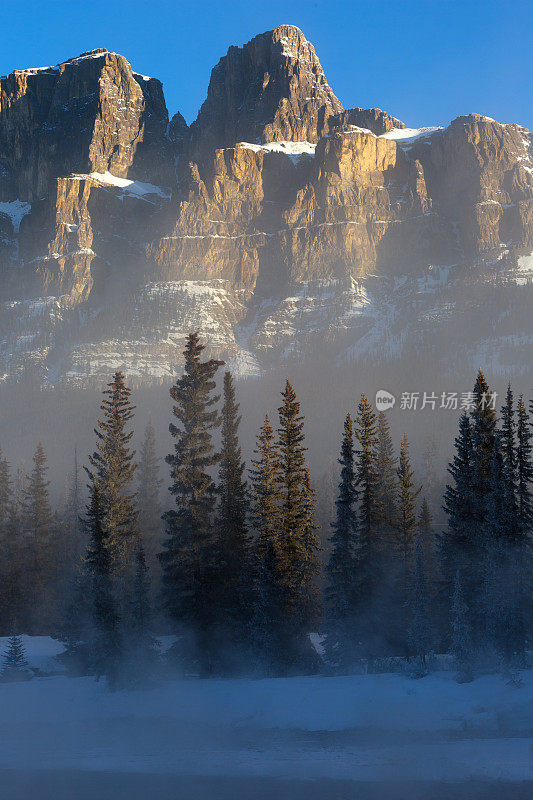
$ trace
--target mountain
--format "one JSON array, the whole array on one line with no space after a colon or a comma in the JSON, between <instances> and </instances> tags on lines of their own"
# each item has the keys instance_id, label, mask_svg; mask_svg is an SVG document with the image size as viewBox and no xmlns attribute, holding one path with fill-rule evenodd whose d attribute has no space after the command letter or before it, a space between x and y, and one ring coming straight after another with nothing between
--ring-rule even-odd
<instances>
[{"instance_id":1,"label":"mountain","mask_svg":"<svg viewBox=\"0 0 533 800\"><path fill-rule=\"evenodd\" d=\"M195 327L208 339L212 352L226 357L241 376L259 375L282 362L323 357L338 362L396 361L424 353L431 362L451 371L458 354L475 369L482 362L502 373L530 374L533 333L530 314L533 271L533 151L530 131L518 124L501 124L477 113L459 117L447 126L413 129L381 109L344 108L331 89L313 47L297 27L283 25L229 51L213 69L206 99L190 128L178 112L170 120L159 80L135 73L125 57L99 48L52 67L17 70L0 80L0 377L6 384L32 375L42 384L76 384L104 379L117 365L140 381L160 380L173 372L186 333Z\"/></svg>"}]
</instances>

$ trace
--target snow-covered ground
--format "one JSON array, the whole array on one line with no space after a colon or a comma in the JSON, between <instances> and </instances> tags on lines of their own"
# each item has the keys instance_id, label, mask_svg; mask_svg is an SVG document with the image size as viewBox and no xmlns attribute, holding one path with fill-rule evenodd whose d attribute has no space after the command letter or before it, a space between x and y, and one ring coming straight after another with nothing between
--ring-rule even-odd
<instances>
[{"instance_id":1,"label":"snow-covered ground","mask_svg":"<svg viewBox=\"0 0 533 800\"><path fill-rule=\"evenodd\" d=\"M435 781L498 780L520 782L533 779L533 673L522 672L520 686L499 676L483 676L469 684L458 684L450 672L439 672L418 680L395 674L275 679L195 680L167 680L148 690L111 692L91 678L74 679L59 675L18 683L0 684L0 770L56 770L258 778L369 781ZM44 637L30 642L25 638L30 663L46 666L59 647Z\"/></svg>"}]
</instances>

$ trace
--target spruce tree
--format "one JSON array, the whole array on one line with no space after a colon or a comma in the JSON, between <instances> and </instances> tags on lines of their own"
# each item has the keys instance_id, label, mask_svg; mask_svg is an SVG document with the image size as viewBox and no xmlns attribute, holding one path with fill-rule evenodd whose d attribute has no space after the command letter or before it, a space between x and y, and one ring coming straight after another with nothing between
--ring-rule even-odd
<instances>
[{"instance_id":1,"label":"spruce tree","mask_svg":"<svg viewBox=\"0 0 533 800\"><path fill-rule=\"evenodd\" d=\"M410 576L413 548L418 529L416 513L416 500L422 488L415 489L413 478L414 473L410 461L408 439L404 436L401 443L399 465L397 470L398 482L397 509L395 531L396 544L399 557L398 569L394 578L396 600L395 611L391 609L391 617L396 617L395 628L391 633L391 637L396 647L400 647L407 655L409 651L408 636L405 615L397 612L409 606Z\"/></svg>"},{"instance_id":2,"label":"spruce tree","mask_svg":"<svg viewBox=\"0 0 533 800\"><path fill-rule=\"evenodd\" d=\"M150 595L150 587L149 572L142 542L138 542L135 558L135 574L132 587L128 621L126 629L127 666L130 679L137 683L145 681L154 667L159 655L159 644L153 633L153 626L152 605Z\"/></svg>"},{"instance_id":3,"label":"spruce tree","mask_svg":"<svg viewBox=\"0 0 533 800\"><path fill-rule=\"evenodd\" d=\"M89 477L98 481L100 507L103 513L106 546L109 550L112 572L123 579L131 578L138 541L137 519L138 515L135 502L136 494L129 492L136 467L134 462L135 452L130 449L130 442L133 436L133 430L127 431L127 427L134 415L135 408L130 401L131 389L126 386L122 372L117 371L103 393L105 397L100 407L104 417L98 420L98 427L94 429L97 439L97 449L89 459L91 466Z\"/></svg>"},{"instance_id":4,"label":"spruce tree","mask_svg":"<svg viewBox=\"0 0 533 800\"><path fill-rule=\"evenodd\" d=\"M379 478L377 472L377 423L376 416L366 396L362 394L358 409L355 431L357 441L355 477L359 500L358 535L358 549L359 553L357 575L354 588L354 616L355 620L354 633L361 653L369 658L371 667L374 658L382 654L386 635L384 628L383 599L380 595L383 575L382 553L379 544L379 535L382 518L382 510L379 493Z\"/></svg>"},{"instance_id":5,"label":"spruce tree","mask_svg":"<svg viewBox=\"0 0 533 800\"><path fill-rule=\"evenodd\" d=\"M465 412L461 415L458 435L455 440L455 454L448 468L452 481L446 488L443 507L448 519L446 530L438 537L438 550L441 576L440 597L444 628L449 628L450 620L450 610L454 589L454 583L457 571L461 569L462 579L461 591L465 598L466 605L472 604L480 586L476 566L482 555L474 524L475 501L474 490L474 447L472 437L472 428L469 415Z\"/></svg>"},{"instance_id":6,"label":"spruce tree","mask_svg":"<svg viewBox=\"0 0 533 800\"><path fill-rule=\"evenodd\" d=\"M377 422L376 468L378 479L378 491L383 523L386 532L394 529L396 520L397 474L397 458L395 457L393 444L386 411L378 413Z\"/></svg>"},{"instance_id":7,"label":"spruce tree","mask_svg":"<svg viewBox=\"0 0 533 800\"><path fill-rule=\"evenodd\" d=\"M244 476L245 467L242 457L238 437L238 430L241 418L238 412L239 406L236 401L234 384L230 371L225 372L223 384L223 397L219 478L218 494L220 498L217 516L217 532L219 555L219 577L220 595L219 608L222 625L234 642L244 642L249 628L250 616L249 611L252 587L250 569L249 541L246 518L246 507L247 491Z\"/></svg>"},{"instance_id":8,"label":"spruce tree","mask_svg":"<svg viewBox=\"0 0 533 800\"><path fill-rule=\"evenodd\" d=\"M91 634L87 649L88 667L99 678L105 676L111 689L117 687L123 654L123 645L120 621L113 589L112 570L112 561L107 541L106 518L106 509L102 506L100 488L97 480L93 475L89 485L89 502L86 508L85 526L90 539L86 557L87 571L90 583L92 624Z\"/></svg>"},{"instance_id":9,"label":"spruce tree","mask_svg":"<svg viewBox=\"0 0 533 800\"><path fill-rule=\"evenodd\" d=\"M355 657L354 590L356 583L359 557L357 515L357 493L354 460L355 456L354 447L353 421L349 413L344 422L344 430L339 461L341 471L336 504L336 516L331 525L333 532L330 539L331 551L327 570L328 584L326 590L326 652L329 661L336 666L343 668L353 663Z\"/></svg>"},{"instance_id":10,"label":"spruce tree","mask_svg":"<svg viewBox=\"0 0 533 800\"><path fill-rule=\"evenodd\" d=\"M509 383L506 395L506 400L501 410L501 430L499 434L499 438L502 460L502 480L505 486L505 495L508 515L506 536L515 541L519 535L518 524L518 504L517 500L518 474L515 411L513 393ZM492 480L491 489L493 484Z\"/></svg>"},{"instance_id":11,"label":"spruce tree","mask_svg":"<svg viewBox=\"0 0 533 800\"><path fill-rule=\"evenodd\" d=\"M63 507L59 516L61 531L61 542L60 557L62 561L62 584L71 584L81 567L85 547L85 543L81 523L82 505L77 452L77 447L75 447L73 468L67 477L65 488Z\"/></svg>"},{"instance_id":12,"label":"spruce tree","mask_svg":"<svg viewBox=\"0 0 533 800\"><path fill-rule=\"evenodd\" d=\"M162 535L160 492L163 481L159 478L160 466L156 451L155 431L150 420L146 426L140 450L139 459L136 471L137 507L139 512L138 527L142 538L148 564L151 571L160 566L157 557L161 549Z\"/></svg>"},{"instance_id":13,"label":"spruce tree","mask_svg":"<svg viewBox=\"0 0 533 800\"><path fill-rule=\"evenodd\" d=\"M54 559L54 552L57 539L57 533L49 497L49 488L50 483L47 479L47 460L42 444L39 443L33 457L33 467L25 492L23 515L26 543L26 609L22 619L25 626L30 630L35 632L48 633L57 613L56 585L57 581L57 566Z\"/></svg>"},{"instance_id":14,"label":"spruce tree","mask_svg":"<svg viewBox=\"0 0 533 800\"><path fill-rule=\"evenodd\" d=\"M287 640L291 633L287 631L288 622L287 613L287 599L285 595L285 586L277 558L275 545L273 539L268 539L265 543L263 554L257 570L256 589L254 596L252 650L256 669L260 674L269 675L277 675L286 669L287 663L284 654Z\"/></svg>"},{"instance_id":15,"label":"spruce tree","mask_svg":"<svg viewBox=\"0 0 533 800\"><path fill-rule=\"evenodd\" d=\"M533 492L532 488L533 480L533 465L531 440L533 436L526 407L522 396L519 397L517 408L517 491L518 519L521 538L524 544L533 529Z\"/></svg>"},{"instance_id":16,"label":"spruce tree","mask_svg":"<svg viewBox=\"0 0 533 800\"><path fill-rule=\"evenodd\" d=\"M517 509L513 486L509 487L505 434L505 427L495 440L491 476L491 486L487 501L487 513L485 529L483 568L483 608L487 641L502 664L509 666L523 665L525 657L525 611L522 585L520 544L517 538Z\"/></svg>"},{"instance_id":17,"label":"spruce tree","mask_svg":"<svg viewBox=\"0 0 533 800\"><path fill-rule=\"evenodd\" d=\"M184 372L170 390L173 406L173 414L179 425L171 424L169 430L175 440L174 451L166 459L171 468L171 493L174 497L176 507L164 513L167 532L167 538L160 556L163 573L163 602L168 615L182 630L186 628L191 638L192 658L196 659L202 673L209 674L213 668L212 636L217 617L218 583L218 553L214 522L215 500L216 492L210 470L219 460L212 440L213 432L221 422L216 406L220 397L214 393L216 372L222 362L212 360L202 361L201 356L205 346L200 344L198 334L194 333L187 337Z\"/></svg>"},{"instance_id":18,"label":"spruce tree","mask_svg":"<svg viewBox=\"0 0 533 800\"><path fill-rule=\"evenodd\" d=\"M304 473L302 510L302 547L303 555L300 565L300 583L302 598L302 606L301 613L303 617L302 624L309 629L317 626L321 615L321 600L317 582L317 577L320 571L319 555L320 549L317 532L318 526L316 519L316 491L312 485L309 467L306 466Z\"/></svg>"},{"instance_id":19,"label":"spruce tree","mask_svg":"<svg viewBox=\"0 0 533 800\"><path fill-rule=\"evenodd\" d=\"M311 520L312 515L309 479L305 457L304 417L300 412L300 406L293 388L288 380L282 393L283 403L279 410L278 449L278 464L277 471L280 499L280 532L278 541L277 556L287 603L287 615L292 625L292 635L286 645L286 655L289 664L303 664L310 656L310 647L307 636L314 621L314 598L315 594L314 577L317 569L316 554L311 553L317 544Z\"/></svg>"},{"instance_id":20,"label":"spruce tree","mask_svg":"<svg viewBox=\"0 0 533 800\"><path fill-rule=\"evenodd\" d=\"M264 422L257 437L256 448L254 452L255 458L251 460L250 478L251 490L251 500L250 517L251 525L254 535L254 559L257 567L261 564L266 551L267 543L272 542L275 550L279 545L280 525L280 498L277 455L274 432L271 426L268 414L266 414Z\"/></svg>"},{"instance_id":21,"label":"spruce tree","mask_svg":"<svg viewBox=\"0 0 533 800\"><path fill-rule=\"evenodd\" d=\"M6 636L11 630L14 619L23 620L27 626L29 606L27 597L28 589L28 574L31 561L27 531L24 527L24 504L26 497L26 489L28 478L22 465L17 470L11 493L11 501L8 508L8 517L4 524L1 543L2 547L3 559L0 568L1 577L0 592L2 599L0 610L0 632Z\"/></svg>"},{"instance_id":22,"label":"spruce tree","mask_svg":"<svg viewBox=\"0 0 533 800\"><path fill-rule=\"evenodd\" d=\"M421 492L421 488L415 489L413 480L414 472L411 466L407 437L403 436L401 444L399 464L397 472L398 479L397 512L395 531L397 541L401 554L403 564L406 568L412 555L413 546L417 531L416 506L416 499Z\"/></svg>"},{"instance_id":23,"label":"spruce tree","mask_svg":"<svg viewBox=\"0 0 533 800\"><path fill-rule=\"evenodd\" d=\"M14 681L27 680L31 677L23 643L15 628L14 628L7 645L2 664L1 677L3 681Z\"/></svg>"},{"instance_id":24,"label":"spruce tree","mask_svg":"<svg viewBox=\"0 0 533 800\"><path fill-rule=\"evenodd\" d=\"M491 392L483 373L479 370L473 390L475 405L472 414L473 472L474 512L474 522L476 541L479 545L482 540L484 521L486 514L486 505L491 483L491 470L496 432L497 417L490 401Z\"/></svg>"}]
</instances>

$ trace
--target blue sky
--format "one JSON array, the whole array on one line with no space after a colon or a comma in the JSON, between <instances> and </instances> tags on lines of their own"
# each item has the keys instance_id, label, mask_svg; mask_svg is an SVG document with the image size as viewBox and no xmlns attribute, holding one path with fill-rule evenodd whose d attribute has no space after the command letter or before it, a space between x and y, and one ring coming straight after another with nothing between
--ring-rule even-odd
<instances>
[{"instance_id":1,"label":"blue sky","mask_svg":"<svg viewBox=\"0 0 533 800\"><path fill-rule=\"evenodd\" d=\"M53 64L97 46L125 54L136 71L162 79L170 114L179 109L191 123L206 95L210 71L231 44L243 44L255 35L283 23L297 24L315 46L329 82L344 106L380 106L412 126L444 124L460 114L476 111L506 122L516 121L533 128L533 101L531 58L533 47L533 1L524 0L375 0L281 2L277 0L222 2L114 0L26 1L13 7L4 0L0 0L0 8L9 9L11 21L0 50L0 75L19 68Z\"/></svg>"}]
</instances>

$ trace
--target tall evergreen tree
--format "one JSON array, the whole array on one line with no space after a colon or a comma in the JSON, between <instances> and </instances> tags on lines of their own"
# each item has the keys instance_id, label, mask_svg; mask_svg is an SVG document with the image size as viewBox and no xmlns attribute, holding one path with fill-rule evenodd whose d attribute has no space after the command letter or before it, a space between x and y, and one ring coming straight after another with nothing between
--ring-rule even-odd
<instances>
[{"instance_id":1,"label":"tall evergreen tree","mask_svg":"<svg viewBox=\"0 0 533 800\"><path fill-rule=\"evenodd\" d=\"M359 554L357 576L354 595L355 636L359 644L360 652L367 655L371 660L382 653L386 636L383 626L384 619L381 592L383 573L382 555L379 545L379 534L382 516L377 469L377 421L371 405L363 393L359 404L355 430L357 442L355 476L359 500L358 537L358 548Z\"/></svg>"},{"instance_id":2,"label":"tall evergreen tree","mask_svg":"<svg viewBox=\"0 0 533 800\"><path fill-rule=\"evenodd\" d=\"M341 471L336 504L336 516L332 523L331 552L327 569L328 584L326 590L326 650L329 661L342 668L350 665L355 657L354 634L355 630L354 617L354 589L356 584L359 556L357 518L357 490L356 485L353 422L349 413L344 421L344 430L339 461Z\"/></svg>"},{"instance_id":3,"label":"tall evergreen tree","mask_svg":"<svg viewBox=\"0 0 533 800\"><path fill-rule=\"evenodd\" d=\"M123 654L123 645L120 621L113 589L112 570L112 562L107 540L106 513L101 502L100 488L96 478L91 477L89 488L89 502L86 509L85 527L90 538L87 554L87 570L90 583L92 623L91 634L87 649L88 668L99 678L105 676L112 690L117 687Z\"/></svg>"},{"instance_id":4,"label":"tall evergreen tree","mask_svg":"<svg viewBox=\"0 0 533 800\"><path fill-rule=\"evenodd\" d=\"M57 612L56 582L57 572L54 557L54 546L57 540L57 533L51 508L49 494L50 483L47 479L47 460L42 444L39 442L33 457L34 464L25 493L24 508L24 524L26 543L26 610L22 619L27 628L36 632L48 632Z\"/></svg>"},{"instance_id":5,"label":"tall evergreen tree","mask_svg":"<svg viewBox=\"0 0 533 800\"><path fill-rule=\"evenodd\" d=\"M267 413L257 438L255 453L256 458L251 461L250 477L251 489L251 511L250 515L251 525L255 538L254 548L256 565L260 565L263 560L268 542L272 542L275 550L279 545L280 525L280 498L277 455L274 433Z\"/></svg>"},{"instance_id":6,"label":"tall evergreen tree","mask_svg":"<svg viewBox=\"0 0 533 800\"><path fill-rule=\"evenodd\" d=\"M533 529L533 471L532 448L531 440L533 436L526 407L522 396L519 397L517 408L517 487L518 521L522 539L525 544Z\"/></svg>"},{"instance_id":7,"label":"tall evergreen tree","mask_svg":"<svg viewBox=\"0 0 533 800\"><path fill-rule=\"evenodd\" d=\"M506 395L506 400L501 410L501 430L499 434L499 438L502 461L502 480L505 488L506 508L508 516L508 525L506 536L514 540L519 536L518 525L518 504L517 500L518 474L515 411L513 393L509 383ZM493 485L494 481L492 481L491 490Z\"/></svg>"},{"instance_id":8,"label":"tall evergreen tree","mask_svg":"<svg viewBox=\"0 0 533 800\"><path fill-rule=\"evenodd\" d=\"M378 413L377 425L376 470L378 479L378 491L384 527L388 531L394 529L396 522L397 476L397 458L395 457L393 444L386 411Z\"/></svg>"},{"instance_id":9,"label":"tall evergreen tree","mask_svg":"<svg viewBox=\"0 0 533 800\"><path fill-rule=\"evenodd\" d=\"M316 519L316 491L312 485L309 467L306 466L304 473L302 510L302 559L300 563L300 583L302 598L302 605L303 625L307 627L317 626L321 615L321 603L320 594L317 583L317 577L320 571L319 557L320 547L317 534L318 526Z\"/></svg>"},{"instance_id":10,"label":"tall evergreen tree","mask_svg":"<svg viewBox=\"0 0 533 800\"><path fill-rule=\"evenodd\" d=\"M123 373L117 370L104 393L104 399L100 407L103 415L94 431L97 438L97 450L89 458L91 466L89 476L98 480L100 506L103 512L103 523L106 533L105 537L110 556L113 573L131 578L138 543L137 512L135 501L135 493L129 493L136 466L134 462L135 452L129 449L134 430L127 431L127 427L134 415L135 408L130 401L131 389L125 385Z\"/></svg>"},{"instance_id":11,"label":"tall evergreen tree","mask_svg":"<svg viewBox=\"0 0 533 800\"><path fill-rule=\"evenodd\" d=\"M287 661L295 665L311 656L307 636L314 619L314 574L316 570L316 559L311 554L317 537L311 532L310 513L310 488L305 453L304 417L300 412L300 406L293 388L288 380L282 393L283 403L279 410L278 449L278 466L277 470L280 498L280 532L278 540L277 556L287 602L287 616L291 620L293 633L286 646Z\"/></svg>"},{"instance_id":12,"label":"tall evergreen tree","mask_svg":"<svg viewBox=\"0 0 533 800\"><path fill-rule=\"evenodd\" d=\"M525 654L525 623L520 552L520 543L517 537L517 508L513 485L509 486L506 446L506 432L504 428L495 441L491 474L491 488L487 501L487 513L484 542L483 579L483 609L485 617L485 628L483 632L501 661L507 665L523 665Z\"/></svg>"},{"instance_id":13,"label":"tall evergreen tree","mask_svg":"<svg viewBox=\"0 0 533 800\"><path fill-rule=\"evenodd\" d=\"M127 667L129 678L135 683L144 682L149 676L154 667L159 656L159 644L153 633L153 622L149 572L142 542L139 541L135 558L136 564L126 631Z\"/></svg>"},{"instance_id":14,"label":"tall evergreen tree","mask_svg":"<svg viewBox=\"0 0 533 800\"><path fill-rule=\"evenodd\" d=\"M260 674L276 675L286 670L285 647L291 632L286 630L288 625L287 613L287 599L285 595L286 586L283 579L276 554L275 545L273 539L266 539L263 554L257 571L256 590L254 597L253 614L253 634L252 643L255 665Z\"/></svg>"},{"instance_id":15,"label":"tall evergreen tree","mask_svg":"<svg viewBox=\"0 0 533 800\"><path fill-rule=\"evenodd\" d=\"M479 588L479 580L476 571L476 563L481 559L482 553L474 526L475 501L474 490L474 449L470 416L465 412L461 415L458 435L455 440L455 454L448 468L452 481L446 488L443 507L448 517L447 529L438 537L438 546L441 576L440 596L445 628L450 621L450 610L454 589L454 583L457 570L461 570L462 576L461 591L468 606L472 602Z\"/></svg>"},{"instance_id":16,"label":"tall evergreen tree","mask_svg":"<svg viewBox=\"0 0 533 800\"><path fill-rule=\"evenodd\" d=\"M414 474L410 461L408 439L404 436L401 443L399 465L397 470L398 482L397 509L395 531L396 546L399 557L398 568L394 577L396 599L395 610L391 609L391 617L397 618L391 636L396 648L401 647L407 655L409 650L407 623L404 613L397 612L408 607L410 590L413 548L418 529L416 511L416 501L422 487L415 489L413 478Z\"/></svg>"},{"instance_id":17,"label":"tall evergreen tree","mask_svg":"<svg viewBox=\"0 0 533 800\"><path fill-rule=\"evenodd\" d=\"M3 558L0 567L0 593L1 597L0 614L0 630L3 635L8 635L12 628L15 619L25 622L27 618L29 604L27 599L28 575L30 560L29 546L27 533L24 528L24 514L28 477L22 464L17 470L15 478L11 486L11 496L7 511L7 516L1 530L1 541Z\"/></svg>"},{"instance_id":18,"label":"tall evergreen tree","mask_svg":"<svg viewBox=\"0 0 533 800\"><path fill-rule=\"evenodd\" d=\"M137 495L137 505L139 512L138 525L150 571L159 566L157 556L161 550L162 534L160 492L163 481L159 478L160 466L156 451L155 431L150 420L146 426L140 452L136 473Z\"/></svg>"},{"instance_id":19,"label":"tall evergreen tree","mask_svg":"<svg viewBox=\"0 0 533 800\"><path fill-rule=\"evenodd\" d=\"M491 392L487 382L481 370L479 370L474 387L474 408L472 412L473 474L474 508L474 521L475 531L478 543L482 541L484 521L486 516L486 504L491 485L491 470L496 433L497 417L491 398Z\"/></svg>"},{"instance_id":20,"label":"tall evergreen tree","mask_svg":"<svg viewBox=\"0 0 533 800\"><path fill-rule=\"evenodd\" d=\"M416 490L413 481L414 472L411 466L407 437L404 436L401 443L399 466L397 471L398 479L397 517L395 529L396 536L403 563L407 566L411 557L417 531L416 506L416 500L421 491L421 487Z\"/></svg>"},{"instance_id":21,"label":"tall evergreen tree","mask_svg":"<svg viewBox=\"0 0 533 800\"><path fill-rule=\"evenodd\" d=\"M230 371L225 372L223 384L223 397L220 464L219 471L219 495L220 499L217 517L217 532L219 552L219 574L221 623L234 641L243 641L249 628L251 592L249 542L246 518L246 507L247 491L244 476L245 467L242 457L238 437L238 430L241 418L238 412L239 406L236 401L234 384Z\"/></svg>"},{"instance_id":22,"label":"tall evergreen tree","mask_svg":"<svg viewBox=\"0 0 533 800\"><path fill-rule=\"evenodd\" d=\"M184 372L170 390L173 406L173 414L179 425L171 424L169 430L175 440L174 451L166 459L170 466L172 483L169 491L174 495L176 507L164 513L167 531L165 549L160 556L163 573L163 602L169 617L179 625L187 626L194 652L190 655L197 660L203 673L210 673L213 668L212 638L213 628L217 620L218 572L216 538L214 526L215 487L209 471L219 460L212 439L213 431L221 424L216 405L220 396L214 394L216 373L221 362L213 360L202 361L201 356L205 346L200 344L198 334L194 333L187 337Z\"/></svg>"}]
</instances>

